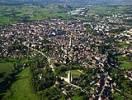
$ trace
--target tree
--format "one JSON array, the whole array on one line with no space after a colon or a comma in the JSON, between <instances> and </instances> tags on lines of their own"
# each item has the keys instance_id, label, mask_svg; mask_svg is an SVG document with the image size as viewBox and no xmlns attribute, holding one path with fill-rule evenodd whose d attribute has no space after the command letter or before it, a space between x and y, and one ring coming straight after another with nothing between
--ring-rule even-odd
<instances>
[{"instance_id":1,"label":"tree","mask_svg":"<svg viewBox=\"0 0 132 100\"><path fill-rule=\"evenodd\" d=\"M41 100L46 100L44 99L51 100L60 100L58 99L62 98L63 95L61 93L60 89L59 89L56 87L53 87L49 88L43 91L41 95L41 96L43 99Z\"/></svg>"}]
</instances>

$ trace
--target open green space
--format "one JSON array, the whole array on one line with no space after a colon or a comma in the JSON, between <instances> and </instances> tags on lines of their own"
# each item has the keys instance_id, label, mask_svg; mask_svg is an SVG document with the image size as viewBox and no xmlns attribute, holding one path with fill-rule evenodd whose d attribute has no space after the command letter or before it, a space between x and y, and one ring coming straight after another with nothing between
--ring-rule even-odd
<instances>
[{"instance_id":1,"label":"open green space","mask_svg":"<svg viewBox=\"0 0 132 100\"><path fill-rule=\"evenodd\" d=\"M125 97L116 92L117 93L113 93L113 99L116 100L125 100Z\"/></svg>"},{"instance_id":2,"label":"open green space","mask_svg":"<svg viewBox=\"0 0 132 100\"><path fill-rule=\"evenodd\" d=\"M16 63L17 63L21 64L19 63L23 64L28 62L29 61L25 58L18 60L19 59L9 58L4 58L6 59L2 58L4 59L0 59L0 82L2 82L5 78L9 76L9 74L10 74L16 69L14 68Z\"/></svg>"},{"instance_id":3,"label":"open green space","mask_svg":"<svg viewBox=\"0 0 132 100\"><path fill-rule=\"evenodd\" d=\"M131 45L129 44L128 44L125 42L119 42L118 41L117 46L121 48L125 48Z\"/></svg>"},{"instance_id":4,"label":"open green space","mask_svg":"<svg viewBox=\"0 0 132 100\"><path fill-rule=\"evenodd\" d=\"M29 67L27 68L25 68L17 77L17 81L13 83L10 89L7 93L4 98L6 100L38 100L38 95L33 92L33 88L31 82L31 75Z\"/></svg>"},{"instance_id":5,"label":"open green space","mask_svg":"<svg viewBox=\"0 0 132 100\"><path fill-rule=\"evenodd\" d=\"M130 59L128 59L130 58L126 56L126 57L119 56L118 58L120 65L121 70L122 69L126 69L127 70L128 69L132 69L132 63Z\"/></svg>"},{"instance_id":6,"label":"open green space","mask_svg":"<svg viewBox=\"0 0 132 100\"><path fill-rule=\"evenodd\" d=\"M73 77L79 77L81 74L82 73L78 70L70 70ZM69 71L65 72L68 73L68 72Z\"/></svg>"},{"instance_id":7,"label":"open green space","mask_svg":"<svg viewBox=\"0 0 132 100\"><path fill-rule=\"evenodd\" d=\"M122 61L121 63L121 67L125 69L132 69L132 62L128 61Z\"/></svg>"},{"instance_id":8,"label":"open green space","mask_svg":"<svg viewBox=\"0 0 132 100\"><path fill-rule=\"evenodd\" d=\"M11 73L14 68L14 66L13 62L0 62L0 82L4 80L3 79Z\"/></svg>"},{"instance_id":9,"label":"open green space","mask_svg":"<svg viewBox=\"0 0 132 100\"><path fill-rule=\"evenodd\" d=\"M81 75L81 72L78 70L71 70L72 75L77 77Z\"/></svg>"},{"instance_id":10,"label":"open green space","mask_svg":"<svg viewBox=\"0 0 132 100\"><path fill-rule=\"evenodd\" d=\"M13 63L9 62L5 62L7 63L0 63L0 73L8 73L12 71L13 69Z\"/></svg>"},{"instance_id":11,"label":"open green space","mask_svg":"<svg viewBox=\"0 0 132 100\"><path fill-rule=\"evenodd\" d=\"M27 5L13 6L9 6L1 5L0 8L0 25L7 24L15 23L21 21L26 22L24 21L37 20L41 20L49 18L55 18L57 17L62 18L66 18L67 13L65 13L65 11L63 7L55 5L49 5L44 7L42 6Z\"/></svg>"},{"instance_id":12,"label":"open green space","mask_svg":"<svg viewBox=\"0 0 132 100\"><path fill-rule=\"evenodd\" d=\"M74 96L73 95L72 100L83 100L83 96Z\"/></svg>"}]
</instances>

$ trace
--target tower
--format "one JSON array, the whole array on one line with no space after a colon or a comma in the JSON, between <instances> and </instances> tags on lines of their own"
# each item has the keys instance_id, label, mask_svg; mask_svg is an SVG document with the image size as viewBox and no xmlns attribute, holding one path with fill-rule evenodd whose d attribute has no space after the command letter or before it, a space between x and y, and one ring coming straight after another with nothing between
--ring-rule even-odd
<instances>
[{"instance_id":1,"label":"tower","mask_svg":"<svg viewBox=\"0 0 132 100\"><path fill-rule=\"evenodd\" d=\"M70 35L69 46L70 50L72 46L72 35Z\"/></svg>"},{"instance_id":2,"label":"tower","mask_svg":"<svg viewBox=\"0 0 132 100\"><path fill-rule=\"evenodd\" d=\"M72 81L73 80L71 71L68 71L68 83L71 83Z\"/></svg>"}]
</instances>

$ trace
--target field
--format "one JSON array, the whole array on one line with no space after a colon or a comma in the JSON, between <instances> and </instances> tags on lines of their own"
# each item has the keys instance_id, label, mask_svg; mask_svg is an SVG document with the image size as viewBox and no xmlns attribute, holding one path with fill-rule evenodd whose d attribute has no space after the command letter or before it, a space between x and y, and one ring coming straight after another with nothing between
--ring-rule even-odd
<instances>
[{"instance_id":1,"label":"field","mask_svg":"<svg viewBox=\"0 0 132 100\"><path fill-rule=\"evenodd\" d=\"M23 21L24 22L34 20L41 20L51 18L56 18L67 19L71 17L72 16L68 16L67 12L71 10L70 9L66 9L62 6L58 5L54 5L52 4L50 5L44 6L28 5L18 5L20 6L14 5L10 6L0 5L0 25L10 24ZM118 13L123 13L127 10L125 9L129 9L129 7L125 6L117 6L119 7L113 6L98 6L94 7L96 6L92 6L90 8L88 7L89 9L87 13L89 15L94 15L98 14L103 16L104 15L110 15ZM77 17L74 16L74 18L83 19L85 18ZM87 18L85 19L89 20L92 18Z\"/></svg>"},{"instance_id":2,"label":"field","mask_svg":"<svg viewBox=\"0 0 132 100\"><path fill-rule=\"evenodd\" d=\"M17 81L13 83L10 89L7 93L5 97L3 97L7 100L38 100L38 98L37 94L33 93L33 88L31 84L31 78L30 69L28 68L24 69L17 77Z\"/></svg>"},{"instance_id":3,"label":"field","mask_svg":"<svg viewBox=\"0 0 132 100\"><path fill-rule=\"evenodd\" d=\"M13 62L0 62L0 82L4 80L3 79L9 75L14 68L13 66Z\"/></svg>"},{"instance_id":4,"label":"field","mask_svg":"<svg viewBox=\"0 0 132 100\"><path fill-rule=\"evenodd\" d=\"M13 69L13 63L9 62L4 62L6 63L2 62L4 63L0 63L0 73L8 73L12 71Z\"/></svg>"},{"instance_id":5,"label":"field","mask_svg":"<svg viewBox=\"0 0 132 100\"><path fill-rule=\"evenodd\" d=\"M93 14L106 15L110 15L118 13L124 13L124 11L129 7L125 6L113 6L115 5L111 6L106 6L102 5L104 6L97 5L95 6L90 7L90 8L88 12L88 13Z\"/></svg>"},{"instance_id":6,"label":"field","mask_svg":"<svg viewBox=\"0 0 132 100\"><path fill-rule=\"evenodd\" d=\"M50 18L57 18L55 17L63 18L67 18L65 17L66 15L65 11L63 7L53 5L49 5L44 7L42 6L26 5L12 6L8 6L0 5L0 25L7 24L15 23L21 21L39 20Z\"/></svg>"}]
</instances>

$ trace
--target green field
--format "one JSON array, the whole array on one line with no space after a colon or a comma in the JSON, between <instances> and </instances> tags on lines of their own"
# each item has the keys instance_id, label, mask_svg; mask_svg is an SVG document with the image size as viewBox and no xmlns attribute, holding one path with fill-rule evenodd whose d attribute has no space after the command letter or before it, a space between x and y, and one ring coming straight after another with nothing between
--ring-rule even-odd
<instances>
[{"instance_id":1,"label":"green field","mask_svg":"<svg viewBox=\"0 0 132 100\"><path fill-rule=\"evenodd\" d=\"M72 77L79 77L81 74L82 73L78 70L70 70L72 75L74 76ZM68 72L69 71L65 72L68 73Z\"/></svg>"},{"instance_id":2,"label":"green field","mask_svg":"<svg viewBox=\"0 0 132 100\"><path fill-rule=\"evenodd\" d=\"M11 73L14 68L13 63L14 62L0 62L0 74L1 74L0 78L0 82L4 80L3 79Z\"/></svg>"},{"instance_id":3,"label":"green field","mask_svg":"<svg viewBox=\"0 0 132 100\"><path fill-rule=\"evenodd\" d=\"M12 71L13 69L13 63L9 62L4 62L6 63L2 62L4 63L0 63L0 73L7 73Z\"/></svg>"},{"instance_id":4,"label":"green field","mask_svg":"<svg viewBox=\"0 0 132 100\"><path fill-rule=\"evenodd\" d=\"M24 58L20 60L19 60L12 58L7 58L3 59L0 59L0 82L4 80L5 78L9 76L9 74L10 74L15 70L14 67L15 64L17 63L21 64L26 63L29 61L25 58Z\"/></svg>"},{"instance_id":5,"label":"green field","mask_svg":"<svg viewBox=\"0 0 132 100\"><path fill-rule=\"evenodd\" d=\"M61 18L65 18L67 14L65 13L64 8L63 8L59 6L54 5L50 5L43 7L39 6L29 5L13 6L8 6L0 5L0 25L7 24L15 23L20 21L24 21L25 23L25 21L36 20L41 20L49 18L54 18L58 17Z\"/></svg>"},{"instance_id":6,"label":"green field","mask_svg":"<svg viewBox=\"0 0 132 100\"><path fill-rule=\"evenodd\" d=\"M6 100L38 100L38 98L37 94L33 93L33 88L31 84L31 75L30 70L31 69L27 68L23 70L17 77L18 80L12 84L11 88L10 89L7 93L5 97L3 98Z\"/></svg>"},{"instance_id":7,"label":"green field","mask_svg":"<svg viewBox=\"0 0 132 100\"><path fill-rule=\"evenodd\" d=\"M118 58L120 65L121 70L122 69L127 69L125 70L129 69L132 69L132 63L128 57L124 57L120 56Z\"/></svg>"}]
</instances>

